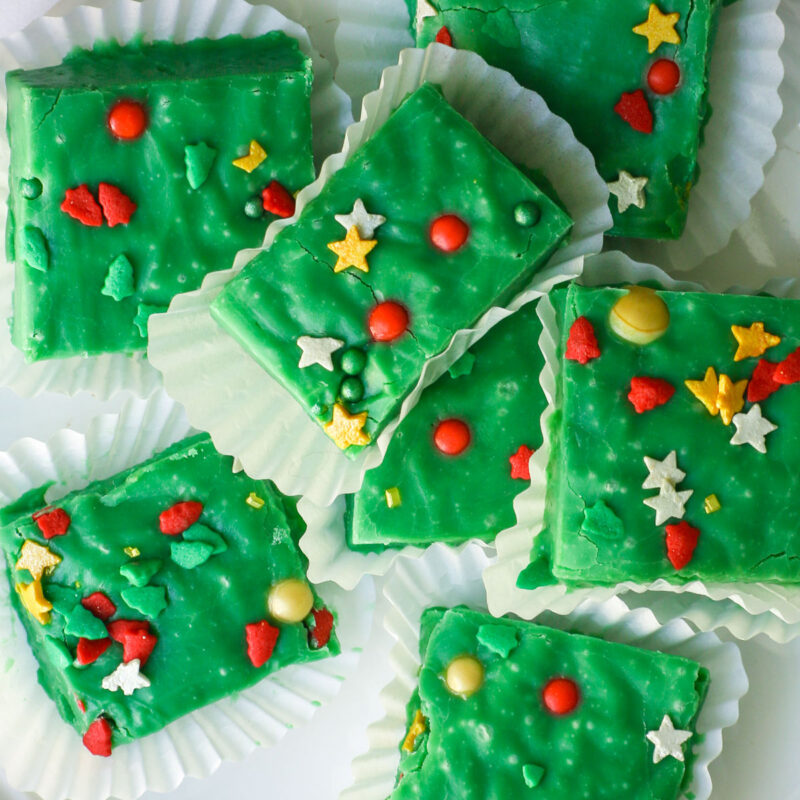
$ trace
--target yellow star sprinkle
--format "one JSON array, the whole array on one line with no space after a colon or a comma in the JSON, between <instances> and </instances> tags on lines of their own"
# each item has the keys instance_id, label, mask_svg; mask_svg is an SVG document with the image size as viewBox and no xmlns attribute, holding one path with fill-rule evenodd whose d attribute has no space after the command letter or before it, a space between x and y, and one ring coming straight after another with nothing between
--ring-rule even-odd
<instances>
[{"instance_id":1,"label":"yellow star sprinkle","mask_svg":"<svg viewBox=\"0 0 800 800\"><path fill-rule=\"evenodd\" d=\"M345 240L328 243L327 247L339 256L333 272L338 273L351 266L366 273L370 271L365 257L377 244L377 240L363 240L360 235L358 227L354 225L348 231Z\"/></svg>"},{"instance_id":2,"label":"yellow star sprinkle","mask_svg":"<svg viewBox=\"0 0 800 800\"><path fill-rule=\"evenodd\" d=\"M362 430L367 418L367 411L352 415L339 403L335 403L333 410L333 419L323 426L325 431L342 450L352 445L367 445L371 438Z\"/></svg>"},{"instance_id":3,"label":"yellow star sprinkle","mask_svg":"<svg viewBox=\"0 0 800 800\"><path fill-rule=\"evenodd\" d=\"M267 153L259 143L255 140L251 140L249 147L249 152L247 156L241 157L233 160L232 164L248 173L252 172L267 158Z\"/></svg>"},{"instance_id":4,"label":"yellow star sprinkle","mask_svg":"<svg viewBox=\"0 0 800 800\"><path fill-rule=\"evenodd\" d=\"M717 405L717 398L719 394L719 385L715 371L713 367L709 367L706 372L703 380L686 380L685 384L690 391L697 399L701 401L712 416L717 416L719 409Z\"/></svg>"},{"instance_id":5,"label":"yellow star sprinkle","mask_svg":"<svg viewBox=\"0 0 800 800\"><path fill-rule=\"evenodd\" d=\"M426 723L425 718L417 708L414 719L410 727L401 749L407 752L413 752L417 737L426 731Z\"/></svg>"},{"instance_id":6,"label":"yellow star sprinkle","mask_svg":"<svg viewBox=\"0 0 800 800\"><path fill-rule=\"evenodd\" d=\"M48 548L30 540L26 540L23 544L20 552L20 556L15 565L16 570L20 570L27 569L30 573L34 580L39 580L45 572L51 571L62 561L61 557L51 552Z\"/></svg>"},{"instance_id":7,"label":"yellow star sprinkle","mask_svg":"<svg viewBox=\"0 0 800 800\"><path fill-rule=\"evenodd\" d=\"M730 327L739 347L733 357L736 362L747 358L760 357L768 349L777 345L781 342L781 338L765 331L763 322L755 322L748 328L734 325Z\"/></svg>"},{"instance_id":8,"label":"yellow star sprinkle","mask_svg":"<svg viewBox=\"0 0 800 800\"><path fill-rule=\"evenodd\" d=\"M124 554L130 558L136 558L140 556L140 552L139 548L131 546L126 546L123 550Z\"/></svg>"},{"instance_id":9,"label":"yellow star sprinkle","mask_svg":"<svg viewBox=\"0 0 800 800\"><path fill-rule=\"evenodd\" d=\"M37 579L30 583L26 584L17 584L16 589L20 596L22 604L26 609L40 624L45 625L49 624L52 605L44 596L40 580Z\"/></svg>"},{"instance_id":10,"label":"yellow star sprinkle","mask_svg":"<svg viewBox=\"0 0 800 800\"><path fill-rule=\"evenodd\" d=\"M680 44L681 40L679 34L675 31L675 26L681 16L678 12L663 14L655 3L651 3L649 9L647 20L633 28L633 32L646 37L648 41L648 53L654 53L662 43Z\"/></svg>"},{"instance_id":11,"label":"yellow star sprinkle","mask_svg":"<svg viewBox=\"0 0 800 800\"><path fill-rule=\"evenodd\" d=\"M710 494L705 498L704 503L704 509L706 514L710 514L715 513L721 509L721 505L719 500L715 494Z\"/></svg>"},{"instance_id":12,"label":"yellow star sprinkle","mask_svg":"<svg viewBox=\"0 0 800 800\"><path fill-rule=\"evenodd\" d=\"M722 420L725 425L730 425L734 415L740 411L744 405L744 394L748 381L744 380L734 383L727 375L721 374L719 380L719 393L716 402Z\"/></svg>"}]
</instances>

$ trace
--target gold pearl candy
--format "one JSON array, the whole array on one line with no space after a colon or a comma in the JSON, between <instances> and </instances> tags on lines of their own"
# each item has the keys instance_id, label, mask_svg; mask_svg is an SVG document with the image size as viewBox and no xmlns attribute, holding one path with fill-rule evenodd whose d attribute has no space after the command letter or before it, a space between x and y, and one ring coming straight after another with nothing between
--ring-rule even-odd
<instances>
[{"instance_id":1,"label":"gold pearl candy","mask_svg":"<svg viewBox=\"0 0 800 800\"><path fill-rule=\"evenodd\" d=\"M665 302L659 297L653 289L639 286L631 286L626 293L612 307L609 318L610 327L616 335L625 340L638 345L646 345L662 336L669 326L670 314Z\"/></svg>"},{"instance_id":2,"label":"gold pearl candy","mask_svg":"<svg viewBox=\"0 0 800 800\"><path fill-rule=\"evenodd\" d=\"M312 610L314 597L307 582L296 578L290 578L281 581L271 587L268 594L267 604L270 615L278 621L286 623L295 623L300 622L306 618Z\"/></svg>"},{"instance_id":3,"label":"gold pearl candy","mask_svg":"<svg viewBox=\"0 0 800 800\"><path fill-rule=\"evenodd\" d=\"M484 681L484 668L480 661L472 656L462 656L455 659L448 665L445 676L445 682L450 692L465 698L470 696L480 689Z\"/></svg>"}]
</instances>

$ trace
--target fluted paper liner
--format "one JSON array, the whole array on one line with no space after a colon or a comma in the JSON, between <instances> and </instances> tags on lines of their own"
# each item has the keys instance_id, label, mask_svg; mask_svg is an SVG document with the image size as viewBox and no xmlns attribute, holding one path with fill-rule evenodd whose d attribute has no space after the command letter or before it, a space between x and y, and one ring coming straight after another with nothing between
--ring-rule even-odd
<instances>
[{"instance_id":1,"label":"fluted paper liner","mask_svg":"<svg viewBox=\"0 0 800 800\"><path fill-rule=\"evenodd\" d=\"M181 42L204 37L217 38L236 33L251 37L275 30L281 30L298 41L301 50L312 59L314 74L311 108L316 163L339 146L341 132L352 119L348 97L333 82L331 65L314 50L304 29L269 6L254 6L242 0L112 0L101 8L82 6L62 17L41 17L19 33L0 40L0 128L5 129L6 115L5 72L19 68L33 68L58 64L74 47L90 47L98 40L115 39L124 43L142 33L146 40L170 40ZM78 356L27 363L22 353L12 345L8 325L0 326L0 382L22 396L32 396L47 391L72 395L82 390L90 391L104 400L123 388L145 397L161 385L160 375L148 362L143 352L135 354L111 353L88 357ZM13 264L5 263L0 275L0 319L5 320L12 316ZM0 140L0 195L5 203L8 194L9 147L5 137ZM283 7L300 9L294 16L303 17L302 0L286 0ZM5 240L6 210L4 206L0 211L0 242Z\"/></svg>"},{"instance_id":2,"label":"fluted paper liner","mask_svg":"<svg viewBox=\"0 0 800 800\"><path fill-rule=\"evenodd\" d=\"M354 784L340 795L340 800L384 800L393 788L400 755L399 747L406 732L406 704L418 683L420 615L428 607L464 604L479 610L486 610L481 574L490 561L480 548L468 547L459 555L438 544L418 560L399 562L383 590L388 606L383 625L396 641L390 656L395 676L380 695L386 716L368 728L368 751L353 761ZM738 649L733 643L722 643L714 633L697 633L680 619L661 624L647 608L631 611L619 597L598 603L586 602L564 614L550 612L541 614L536 622L564 630L598 636L604 639L690 658L708 668L711 678L708 696L697 720L698 736L690 740L695 758L692 769L692 779L683 796L696 800L707 800L712 789L708 766L722 751L722 730L736 723L739 713L739 701L749 687Z\"/></svg>"},{"instance_id":3,"label":"fluted paper liner","mask_svg":"<svg viewBox=\"0 0 800 800\"><path fill-rule=\"evenodd\" d=\"M539 344L545 356L545 364L540 380L549 404L542 416L543 445L530 460L531 486L515 498L516 526L498 535L496 542L498 562L488 568L484 577L490 610L495 614L514 613L529 619L547 608L566 614L586 599L601 601L625 591L643 592L649 590L705 596L713 600L729 599L750 614L760 618L760 623L732 623L739 630L754 630L754 624L760 624L765 632L782 642L800 633L800 588L762 583L720 583L695 580L677 585L662 579L646 584L627 582L607 587L568 589L562 584L531 590L519 589L516 584L517 576L530 562L530 555L535 535L541 531L545 513L547 470L551 447L547 421L554 410L556 378L559 368L557 353L558 329L551 304L545 300L539 304L538 310L544 325ZM609 252L587 260L581 283L596 285L654 281L667 289L679 291L705 291L701 285L672 279L655 266L634 262L621 252ZM771 282L764 287L765 291L776 296L800 298L800 281L787 280ZM706 630L720 626L707 615L712 606L705 606L701 619ZM654 608L659 601L656 595L651 598ZM729 613L724 605L719 608L720 614ZM735 286L731 292L748 293Z\"/></svg>"},{"instance_id":4,"label":"fluted paper liner","mask_svg":"<svg viewBox=\"0 0 800 800\"><path fill-rule=\"evenodd\" d=\"M318 195L329 178L383 123L408 94L427 81L441 86L448 101L514 162L542 170L561 197L575 223L567 245L556 252L545 267L533 277L530 287L505 308L491 307L472 329L458 331L447 349L426 363L416 387L404 401L399 416L384 430L375 443L352 460L347 458L289 394L210 318L209 305L225 285L259 250L241 251L232 270L209 274L200 290L175 297L167 313L150 317L148 358L163 374L168 391L185 406L194 426L210 432L218 450L237 456L250 476L271 478L287 494L304 494L321 507L330 504L337 495L358 490L365 470L379 463L398 421L414 406L423 388L433 382L473 343L491 327L530 298L581 272L583 255L601 250L603 234L612 222L606 205L608 189L598 176L591 153L578 143L567 124L550 112L539 96L520 87L507 73L491 68L477 55L434 44L426 50L405 50L398 65L384 71L380 89L365 98L361 120L347 129L343 150L327 159L316 182L298 193L295 218L275 221L268 229L264 247L269 248L276 234L294 221L309 201Z\"/></svg>"},{"instance_id":5,"label":"fluted paper liner","mask_svg":"<svg viewBox=\"0 0 800 800\"><path fill-rule=\"evenodd\" d=\"M343 655L306 664L288 666L267 677L255 686L182 717L155 734L115 748L110 758L93 757L83 746L80 735L64 722L36 679L37 666L22 627L10 603L8 580L0 578L0 650L7 668L0 672L0 705L4 719L0 729L0 764L10 784L19 790L34 792L44 800L106 800L110 795L121 800L133 800L146 791L167 791L175 788L186 776L207 777L225 760L240 760L258 747L277 746L287 730L307 723L320 705L334 698L346 676L353 672L369 628L372 590L369 585L347 594L331 585L321 587L321 594L339 614L337 630ZM0 455L0 507L30 489L54 480L51 499L144 461L153 454L193 432L181 409L162 392L156 392L146 401L132 398L119 413L97 417L85 435L64 429L47 442L22 438Z\"/></svg>"}]
</instances>

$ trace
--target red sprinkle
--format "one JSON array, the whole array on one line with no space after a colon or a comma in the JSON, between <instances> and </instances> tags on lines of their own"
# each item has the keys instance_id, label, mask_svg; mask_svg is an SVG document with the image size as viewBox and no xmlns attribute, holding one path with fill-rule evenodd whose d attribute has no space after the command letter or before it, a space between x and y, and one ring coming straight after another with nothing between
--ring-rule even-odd
<instances>
[{"instance_id":1,"label":"red sprinkle","mask_svg":"<svg viewBox=\"0 0 800 800\"><path fill-rule=\"evenodd\" d=\"M97 660L112 644L112 640L109 638L94 640L80 638L77 647L77 660L79 664L84 665L90 664Z\"/></svg>"},{"instance_id":2,"label":"red sprinkle","mask_svg":"<svg viewBox=\"0 0 800 800\"><path fill-rule=\"evenodd\" d=\"M471 432L466 423L459 419L451 418L439 423L435 429L433 438L436 449L445 455L454 456L461 454L468 446L471 440Z\"/></svg>"},{"instance_id":3,"label":"red sprinkle","mask_svg":"<svg viewBox=\"0 0 800 800\"><path fill-rule=\"evenodd\" d=\"M751 403L761 402L780 388L781 384L774 379L775 374L778 364L769 361L765 359L759 359L748 384L747 391L747 401Z\"/></svg>"},{"instance_id":4,"label":"red sprinkle","mask_svg":"<svg viewBox=\"0 0 800 800\"><path fill-rule=\"evenodd\" d=\"M593 327L589 320L585 317L581 316L574 321L571 327L566 346L565 355L566 359L577 361L583 365L601 355Z\"/></svg>"},{"instance_id":5,"label":"red sprinkle","mask_svg":"<svg viewBox=\"0 0 800 800\"><path fill-rule=\"evenodd\" d=\"M523 444L518 449L513 455L508 458L511 465L511 479L517 479L530 480L529 460L536 450L530 448Z\"/></svg>"},{"instance_id":6,"label":"red sprinkle","mask_svg":"<svg viewBox=\"0 0 800 800\"><path fill-rule=\"evenodd\" d=\"M254 667L259 668L270 659L280 632L279 628L273 626L263 619L262 621L245 626L248 656Z\"/></svg>"},{"instance_id":7,"label":"red sprinkle","mask_svg":"<svg viewBox=\"0 0 800 800\"><path fill-rule=\"evenodd\" d=\"M457 251L466 243L470 232L469 226L458 216L451 214L446 214L435 219L431 225L429 233L430 239L434 246L441 251L448 253Z\"/></svg>"},{"instance_id":8,"label":"red sprinkle","mask_svg":"<svg viewBox=\"0 0 800 800\"><path fill-rule=\"evenodd\" d=\"M115 613L117 609L114 603L102 592L94 592L94 593L82 599L81 604L95 616L104 621L108 620Z\"/></svg>"},{"instance_id":9,"label":"red sprinkle","mask_svg":"<svg viewBox=\"0 0 800 800\"><path fill-rule=\"evenodd\" d=\"M157 643L158 639L156 635L149 632L149 622L142 620L117 620L107 625L110 637L123 645L123 662L127 663L134 659L139 659L141 667L146 663Z\"/></svg>"},{"instance_id":10,"label":"red sprinkle","mask_svg":"<svg viewBox=\"0 0 800 800\"><path fill-rule=\"evenodd\" d=\"M800 381L800 348L798 348L777 365L773 377L774 381L780 384L791 384Z\"/></svg>"},{"instance_id":11,"label":"red sprinkle","mask_svg":"<svg viewBox=\"0 0 800 800\"><path fill-rule=\"evenodd\" d=\"M64 199L60 207L62 211L87 226L98 227L102 225L103 220L101 207L100 207L86 184L82 184L76 188L66 190Z\"/></svg>"},{"instance_id":12,"label":"red sprinkle","mask_svg":"<svg viewBox=\"0 0 800 800\"><path fill-rule=\"evenodd\" d=\"M623 93L619 102L614 107L614 111L635 130L649 135L653 130L653 117L643 91L639 89L631 93Z\"/></svg>"},{"instance_id":13,"label":"red sprinkle","mask_svg":"<svg viewBox=\"0 0 800 800\"><path fill-rule=\"evenodd\" d=\"M268 212L282 218L288 218L294 215L295 211L295 198L278 182L274 180L262 191L263 208Z\"/></svg>"},{"instance_id":14,"label":"red sprinkle","mask_svg":"<svg viewBox=\"0 0 800 800\"><path fill-rule=\"evenodd\" d=\"M166 510L159 515L159 522L161 532L167 535L176 535L182 533L194 524L199 518L203 510L203 504L198 501L183 501L175 504Z\"/></svg>"},{"instance_id":15,"label":"red sprinkle","mask_svg":"<svg viewBox=\"0 0 800 800\"><path fill-rule=\"evenodd\" d=\"M82 713L86 713L86 706L84 701L80 698L76 698L76 702L77 706Z\"/></svg>"},{"instance_id":16,"label":"red sprinkle","mask_svg":"<svg viewBox=\"0 0 800 800\"><path fill-rule=\"evenodd\" d=\"M116 186L100 182L98 192L98 198L109 227L113 227L118 224L127 224L137 208L136 204Z\"/></svg>"},{"instance_id":17,"label":"red sprinkle","mask_svg":"<svg viewBox=\"0 0 800 800\"><path fill-rule=\"evenodd\" d=\"M655 93L661 95L667 95L673 93L679 84L681 75L678 65L673 61L669 59L659 59L651 65L647 77L648 86Z\"/></svg>"},{"instance_id":18,"label":"red sprinkle","mask_svg":"<svg viewBox=\"0 0 800 800\"><path fill-rule=\"evenodd\" d=\"M406 332L409 322L409 315L405 307L395 301L384 301L375 306L370 313L368 321L369 330L373 340L380 342L388 342L393 341L401 336Z\"/></svg>"},{"instance_id":19,"label":"red sprinkle","mask_svg":"<svg viewBox=\"0 0 800 800\"><path fill-rule=\"evenodd\" d=\"M675 388L668 382L662 379L647 377L632 377L631 382L631 388L627 397L639 414L649 411L668 402L675 392Z\"/></svg>"},{"instance_id":20,"label":"red sprinkle","mask_svg":"<svg viewBox=\"0 0 800 800\"><path fill-rule=\"evenodd\" d=\"M560 716L572 712L577 706L580 700L579 690L575 682L570 679L564 677L551 679L546 685L542 693L542 698L545 706L550 713Z\"/></svg>"},{"instance_id":21,"label":"red sprinkle","mask_svg":"<svg viewBox=\"0 0 800 800\"><path fill-rule=\"evenodd\" d=\"M439 29L434 40L438 43L453 47L452 37L449 30L445 25Z\"/></svg>"},{"instance_id":22,"label":"red sprinkle","mask_svg":"<svg viewBox=\"0 0 800 800\"><path fill-rule=\"evenodd\" d=\"M143 134L147 126L147 115L144 107L141 103L130 100L120 100L110 110L107 121L108 126L112 134L118 139L131 140L138 138Z\"/></svg>"},{"instance_id":23,"label":"red sprinkle","mask_svg":"<svg viewBox=\"0 0 800 800\"><path fill-rule=\"evenodd\" d=\"M666 525L666 538L667 556L676 570L681 570L691 561L699 539L700 531L683 520L680 524Z\"/></svg>"},{"instance_id":24,"label":"red sprinkle","mask_svg":"<svg viewBox=\"0 0 800 800\"><path fill-rule=\"evenodd\" d=\"M94 755L105 757L109 757L112 751L111 740L112 731L109 723L104 717L98 717L89 727L83 738L83 745Z\"/></svg>"},{"instance_id":25,"label":"red sprinkle","mask_svg":"<svg viewBox=\"0 0 800 800\"><path fill-rule=\"evenodd\" d=\"M332 613L325 607L320 609L312 609L312 613L314 620L314 626L309 635L309 644L312 649L319 649L325 646L329 642L333 628L334 618Z\"/></svg>"},{"instance_id":26,"label":"red sprinkle","mask_svg":"<svg viewBox=\"0 0 800 800\"><path fill-rule=\"evenodd\" d=\"M54 509L54 510L37 514L33 518L45 539L49 539L66 534L71 523L71 519L67 512L62 509Z\"/></svg>"}]
</instances>

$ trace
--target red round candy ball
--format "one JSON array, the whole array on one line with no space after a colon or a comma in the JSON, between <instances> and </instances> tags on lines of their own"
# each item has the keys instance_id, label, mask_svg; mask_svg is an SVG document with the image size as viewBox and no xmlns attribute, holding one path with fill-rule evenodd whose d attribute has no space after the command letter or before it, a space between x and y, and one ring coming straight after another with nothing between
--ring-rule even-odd
<instances>
[{"instance_id":1,"label":"red round candy ball","mask_svg":"<svg viewBox=\"0 0 800 800\"><path fill-rule=\"evenodd\" d=\"M469 226L458 216L450 214L437 217L430 226L430 239L434 246L441 251L449 253L457 250L465 244L470 232Z\"/></svg>"},{"instance_id":2,"label":"red round candy ball","mask_svg":"<svg viewBox=\"0 0 800 800\"><path fill-rule=\"evenodd\" d=\"M145 131L147 124L147 115L144 107L141 103L130 100L121 100L112 107L108 116L108 126L112 134L118 139L131 140L140 137Z\"/></svg>"},{"instance_id":3,"label":"red round candy ball","mask_svg":"<svg viewBox=\"0 0 800 800\"><path fill-rule=\"evenodd\" d=\"M434 432L434 444L439 451L446 455L454 456L462 453L469 446L471 439L471 435L470 430L466 423L458 419L451 418L443 421L438 424Z\"/></svg>"},{"instance_id":4,"label":"red round candy ball","mask_svg":"<svg viewBox=\"0 0 800 800\"><path fill-rule=\"evenodd\" d=\"M567 678L554 678L547 683L542 693L543 702L548 711L555 715L564 715L570 713L577 707L580 697L578 688L574 681Z\"/></svg>"},{"instance_id":5,"label":"red round candy ball","mask_svg":"<svg viewBox=\"0 0 800 800\"><path fill-rule=\"evenodd\" d=\"M400 337L408 329L409 317L407 310L399 303L392 301L384 301L373 308L369 316L368 325L373 340L380 342L390 342Z\"/></svg>"},{"instance_id":6,"label":"red round candy ball","mask_svg":"<svg viewBox=\"0 0 800 800\"><path fill-rule=\"evenodd\" d=\"M670 94L675 91L680 81L681 75L679 67L674 61L667 59L660 59L653 63L648 72L647 81L650 89L657 94L664 95Z\"/></svg>"}]
</instances>

